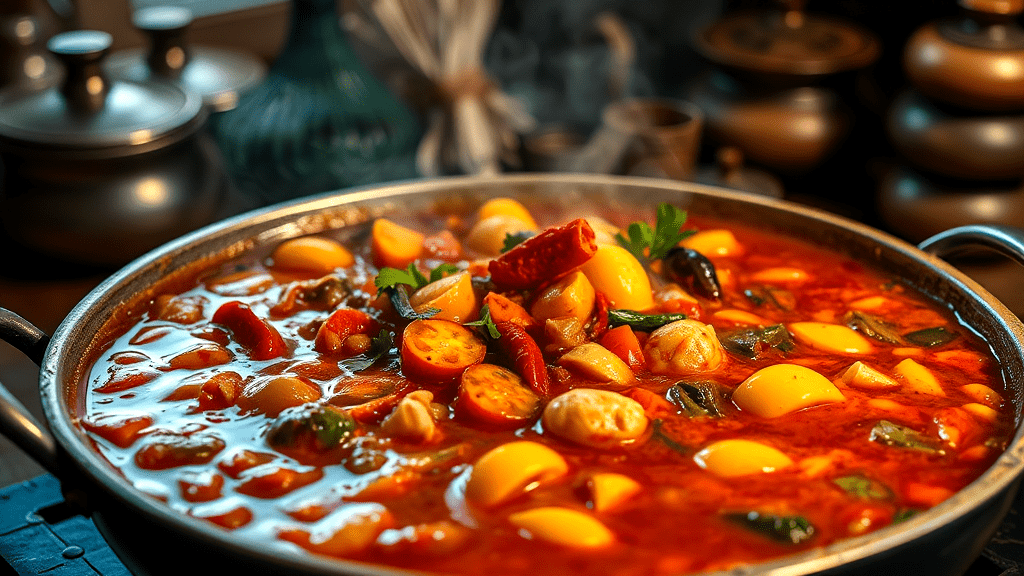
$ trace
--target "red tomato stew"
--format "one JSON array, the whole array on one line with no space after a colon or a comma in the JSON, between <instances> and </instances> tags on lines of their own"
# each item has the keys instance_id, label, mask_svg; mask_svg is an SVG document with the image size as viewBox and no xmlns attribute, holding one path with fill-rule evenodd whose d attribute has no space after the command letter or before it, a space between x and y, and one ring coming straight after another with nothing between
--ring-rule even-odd
<instances>
[{"instance_id":1,"label":"red tomato stew","mask_svg":"<svg viewBox=\"0 0 1024 576\"><path fill-rule=\"evenodd\" d=\"M86 374L83 426L103 455L136 487L179 511L284 552L318 554L433 572L460 574L676 574L732 567L786 555L896 524L942 501L977 478L1008 444L1014 428L999 367L986 345L949 310L850 259L779 235L718 222L662 205L651 222L613 222L608 214L572 220L529 210L512 199L494 199L471 212L445 212L368 222L361 242L341 241L341 231L292 239L193 274L194 284L133 303L140 312L115 325Z\"/></svg>"}]
</instances>

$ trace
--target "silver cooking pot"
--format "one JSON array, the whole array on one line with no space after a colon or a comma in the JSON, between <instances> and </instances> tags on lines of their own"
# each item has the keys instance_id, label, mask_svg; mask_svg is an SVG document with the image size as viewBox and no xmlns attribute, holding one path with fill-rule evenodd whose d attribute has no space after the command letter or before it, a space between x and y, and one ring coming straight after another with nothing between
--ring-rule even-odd
<instances>
[{"instance_id":1,"label":"silver cooking pot","mask_svg":"<svg viewBox=\"0 0 1024 576\"><path fill-rule=\"evenodd\" d=\"M305 554L277 555L254 542L241 540L207 522L183 515L135 489L96 450L76 422L79 414L78 391L85 362L103 326L117 310L183 266L226 259L242 250L275 243L292 236L342 228L358 235L377 216L424 209L441 200L476 202L492 196L511 196L533 205L549 205L590 212L601 205L630 216L650 217L657 203L669 202L695 213L729 220L792 236L840 253L891 276L951 307L965 323L988 341L1001 364L1018 429L1008 449L980 478L941 504L898 525L810 551L729 571L732 576L751 574L796 575L819 573L834 575L890 574L961 575L985 546L1007 512L1016 493L1024 463L1021 423L1024 404L1024 325L986 290L932 254L947 255L961 248L987 246L1024 263L1024 233L998 227L966 226L932 237L917 248L875 229L817 210L777 200L683 182L589 175L538 174L491 178L462 178L411 182L324 195L255 211L204 228L151 251L120 270L80 301L50 338L8 310L0 314L0 335L40 364L40 390L48 431L39 425L0 386L0 429L59 478L70 501L81 502L127 565L137 574L177 574L221 568L283 574L396 575L403 571Z\"/></svg>"}]
</instances>

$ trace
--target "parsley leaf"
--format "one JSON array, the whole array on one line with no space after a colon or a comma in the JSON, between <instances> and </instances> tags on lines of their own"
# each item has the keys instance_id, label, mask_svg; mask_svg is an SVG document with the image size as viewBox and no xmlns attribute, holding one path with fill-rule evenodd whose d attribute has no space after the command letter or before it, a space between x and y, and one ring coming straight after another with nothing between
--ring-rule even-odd
<instances>
[{"instance_id":1,"label":"parsley leaf","mask_svg":"<svg viewBox=\"0 0 1024 576\"><path fill-rule=\"evenodd\" d=\"M534 236L534 233L529 231L521 231L513 234L507 233L506 234L503 241L503 245L501 249L501 254L509 251L526 240Z\"/></svg>"},{"instance_id":2,"label":"parsley leaf","mask_svg":"<svg viewBox=\"0 0 1024 576\"><path fill-rule=\"evenodd\" d=\"M495 340L499 339L501 335L493 321L490 315L488 305L485 304L480 311L480 319L476 321L464 323L465 326L476 326L485 328L490 337Z\"/></svg>"},{"instance_id":3,"label":"parsley leaf","mask_svg":"<svg viewBox=\"0 0 1024 576\"><path fill-rule=\"evenodd\" d=\"M459 271L457 267L449 263L442 263L432 270L431 270L429 282L435 282L443 278L448 275L453 274Z\"/></svg>"},{"instance_id":4,"label":"parsley leaf","mask_svg":"<svg viewBox=\"0 0 1024 576\"><path fill-rule=\"evenodd\" d=\"M370 347L366 352L339 362L340 366L354 373L364 370L370 367L383 357L392 354L395 350L394 334L388 330L382 329L376 337L372 338Z\"/></svg>"},{"instance_id":5,"label":"parsley leaf","mask_svg":"<svg viewBox=\"0 0 1024 576\"><path fill-rule=\"evenodd\" d=\"M414 291L425 286L430 283L441 279L447 275L457 272L458 268L451 264L444 263L431 270L429 279L416 267L415 263L410 263L406 269L400 269L385 267L378 272L374 282L379 291L391 289L402 283L411 286Z\"/></svg>"},{"instance_id":6,"label":"parsley leaf","mask_svg":"<svg viewBox=\"0 0 1024 576\"><path fill-rule=\"evenodd\" d=\"M616 239L622 247L628 251L641 262L649 260L659 260L665 258L668 252L681 241L695 232L680 230L687 220L687 212L667 203L661 203L656 210L656 222L654 230L646 222L633 222L627 228L627 238L620 233L616 235Z\"/></svg>"}]
</instances>

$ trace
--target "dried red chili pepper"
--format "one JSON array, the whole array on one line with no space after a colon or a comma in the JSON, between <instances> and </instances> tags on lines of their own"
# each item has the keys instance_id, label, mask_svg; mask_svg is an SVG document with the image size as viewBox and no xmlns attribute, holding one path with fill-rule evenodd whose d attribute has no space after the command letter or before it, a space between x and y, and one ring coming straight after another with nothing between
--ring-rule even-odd
<instances>
[{"instance_id":1,"label":"dried red chili pepper","mask_svg":"<svg viewBox=\"0 0 1024 576\"><path fill-rule=\"evenodd\" d=\"M603 292L597 291L595 295L595 317L591 327L591 332L594 339L600 338L608 329L609 325L608 312L610 305L610 301Z\"/></svg>"},{"instance_id":2,"label":"dried red chili pepper","mask_svg":"<svg viewBox=\"0 0 1024 576\"><path fill-rule=\"evenodd\" d=\"M498 341L502 349L512 360L517 373L528 383L533 391L540 395L547 395L550 387L549 377L544 359L541 351L535 340L530 336L522 326L510 321L494 323L501 336Z\"/></svg>"},{"instance_id":3,"label":"dried red chili pepper","mask_svg":"<svg viewBox=\"0 0 1024 576\"><path fill-rule=\"evenodd\" d=\"M265 360L282 356L287 351L287 347L282 337L276 329L264 320L260 318L246 305L238 301L231 301L220 306L213 316L212 321L228 328L231 332L234 340L250 351L250 356L256 360Z\"/></svg>"},{"instance_id":4,"label":"dried red chili pepper","mask_svg":"<svg viewBox=\"0 0 1024 576\"><path fill-rule=\"evenodd\" d=\"M502 289L532 289L560 278L586 262L594 255L597 249L594 231L584 219L577 219L563 226L549 229L521 243L489 263L488 267L492 282Z\"/></svg>"}]
</instances>

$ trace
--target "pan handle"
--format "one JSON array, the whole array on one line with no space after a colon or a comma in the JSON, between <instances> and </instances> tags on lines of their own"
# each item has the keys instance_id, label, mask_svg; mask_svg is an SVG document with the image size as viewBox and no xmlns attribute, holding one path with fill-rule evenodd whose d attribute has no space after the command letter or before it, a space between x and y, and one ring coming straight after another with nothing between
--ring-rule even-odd
<instances>
[{"instance_id":1,"label":"pan handle","mask_svg":"<svg viewBox=\"0 0 1024 576\"><path fill-rule=\"evenodd\" d=\"M1024 230L1015 227L998 225L968 225L951 229L937 234L921 242L917 247L921 250L940 257L946 257L968 249L980 246L988 248L1008 257L1024 266Z\"/></svg>"},{"instance_id":2,"label":"pan handle","mask_svg":"<svg viewBox=\"0 0 1024 576\"><path fill-rule=\"evenodd\" d=\"M9 439L50 472L56 475L58 471L58 450L56 441L50 432L37 421L17 398L0 382L0 433ZM37 364L41 364L45 351L50 339L48 335L20 316L4 308L0 308L0 337L21 351Z\"/></svg>"}]
</instances>

